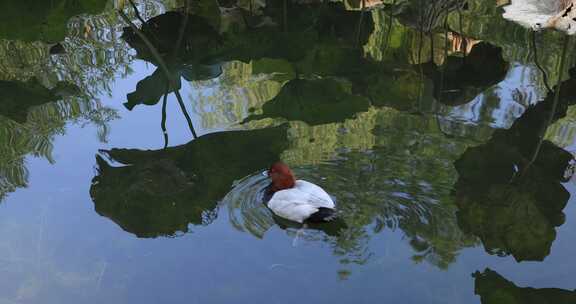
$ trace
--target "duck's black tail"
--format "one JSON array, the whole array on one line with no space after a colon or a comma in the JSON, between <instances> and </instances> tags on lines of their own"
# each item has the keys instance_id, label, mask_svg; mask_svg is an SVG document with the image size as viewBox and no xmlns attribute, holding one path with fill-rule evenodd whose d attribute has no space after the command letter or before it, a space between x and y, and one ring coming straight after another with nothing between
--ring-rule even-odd
<instances>
[{"instance_id":1,"label":"duck's black tail","mask_svg":"<svg viewBox=\"0 0 576 304\"><path fill-rule=\"evenodd\" d=\"M348 226L342 217L337 214L336 210L328 208L320 208L317 212L312 215L307 221L309 228L314 229L320 230L331 236L338 236L344 231L348 229Z\"/></svg>"},{"instance_id":2,"label":"duck's black tail","mask_svg":"<svg viewBox=\"0 0 576 304\"><path fill-rule=\"evenodd\" d=\"M320 207L318 211L310 216L307 220L309 222L313 223L330 222L336 219L337 215L335 210L330 208Z\"/></svg>"}]
</instances>

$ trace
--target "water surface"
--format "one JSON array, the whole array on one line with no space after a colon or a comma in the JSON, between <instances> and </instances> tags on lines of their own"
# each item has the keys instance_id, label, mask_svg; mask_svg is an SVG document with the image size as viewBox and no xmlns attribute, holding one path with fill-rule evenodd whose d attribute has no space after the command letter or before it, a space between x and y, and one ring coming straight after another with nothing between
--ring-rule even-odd
<instances>
[{"instance_id":1,"label":"water surface","mask_svg":"<svg viewBox=\"0 0 576 304\"><path fill-rule=\"evenodd\" d=\"M81 1L5 1L0 29L0 247L0 303L499 303L576 303L575 280L576 233L573 180L576 127L576 56L569 50L561 65L565 37L555 31L535 34L501 18L502 8L489 1L212 1L135 1L136 12L130 1L83 0ZM336 199L344 226L322 225L305 228L275 218L264 205L262 192L269 182L262 173L277 159L290 163L298 177L321 185Z\"/></svg>"}]
</instances>

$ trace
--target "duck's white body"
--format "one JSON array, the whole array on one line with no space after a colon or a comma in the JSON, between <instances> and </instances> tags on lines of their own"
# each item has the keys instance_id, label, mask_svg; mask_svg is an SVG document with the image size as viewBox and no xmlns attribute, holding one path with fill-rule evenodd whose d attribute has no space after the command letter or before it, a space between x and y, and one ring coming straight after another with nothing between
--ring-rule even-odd
<instances>
[{"instance_id":1,"label":"duck's white body","mask_svg":"<svg viewBox=\"0 0 576 304\"><path fill-rule=\"evenodd\" d=\"M278 216L295 222L302 223L322 208L333 209L335 208L335 203L327 193L321 187L309 182L301 180L297 180L293 188L282 190L275 193L267 204L268 207Z\"/></svg>"},{"instance_id":2,"label":"duck's white body","mask_svg":"<svg viewBox=\"0 0 576 304\"><path fill-rule=\"evenodd\" d=\"M571 35L576 34L576 4L576 0L512 0L510 5L504 7L505 11L503 15L504 18L517 23L525 27L537 30L548 28L553 28Z\"/></svg>"}]
</instances>

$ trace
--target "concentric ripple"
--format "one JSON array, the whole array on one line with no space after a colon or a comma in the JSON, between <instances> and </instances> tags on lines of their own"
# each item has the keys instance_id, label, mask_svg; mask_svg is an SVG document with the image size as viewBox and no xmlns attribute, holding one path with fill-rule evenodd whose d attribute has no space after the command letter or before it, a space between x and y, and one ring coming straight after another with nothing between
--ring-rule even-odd
<instances>
[{"instance_id":1,"label":"concentric ripple","mask_svg":"<svg viewBox=\"0 0 576 304\"><path fill-rule=\"evenodd\" d=\"M243 179L236 182L233 188L225 197L222 202L228 209L230 221L233 226L238 230L250 233L258 238L262 238L268 229L270 229L275 223L272 212L264 205L264 192L269 183L269 181L263 172L258 172Z\"/></svg>"}]
</instances>

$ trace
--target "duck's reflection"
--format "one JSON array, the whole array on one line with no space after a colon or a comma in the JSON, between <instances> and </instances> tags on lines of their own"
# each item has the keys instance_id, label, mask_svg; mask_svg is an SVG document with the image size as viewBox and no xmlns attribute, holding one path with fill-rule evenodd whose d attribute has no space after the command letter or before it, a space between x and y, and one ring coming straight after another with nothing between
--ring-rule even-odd
<instances>
[{"instance_id":1,"label":"duck's reflection","mask_svg":"<svg viewBox=\"0 0 576 304\"><path fill-rule=\"evenodd\" d=\"M556 236L555 228L564 223L564 215L562 211L570 198L569 192L561 185L574 174L574 158L572 154L542 138L549 123L565 116L568 106L576 101L576 72L573 68L570 79L562 83L558 104L555 103L553 91L537 105L528 109L513 125L509 130L497 130L486 144L469 149L454 163L459 175L459 179L455 186L455 194L459 210L458 215L459 224L462 229L479 237L482 241L487 252L500 255L512 255L518 261L540 261L549 255L551 246Z\"/></svg>"},{"instance_id":2,"label":"duck's reflection","mask_svg":"<svg viewBox=\"0 0 576 304\"><path fill-rule=\"evenodd\" d=\"M511 303L534 304L569 304L576 303L576 291L554 288L542 288L520 287L505 278L491 269L487 269L483 272L476 272L473 276L475 280L475 294L479 296L482 304L498 304Z\"/></svg>"},{"instance_id":3,"label":"duck's reflection","mask_svg":"<svg viewBox=\"0 0 576 304\"><path fill-rule=\"evenodd\" d=\"M349 263L363 264L369 259L370 253L367 247L368 243L367 235L362 226L355 226L347 224L347 219L340 217L334 221L326 223L309 223L304 226L275 216L267 207L265 203L266 190L270 183L269 179L261 173L257 173L238 181L233 188L222 201L222 205L227 207L229 220L233 227L240 231L248 233L258 238L264 238L267 232L274 227L278 227L291 237L293 246L298 246L300 242L323 242L332 248L334 254L340 258L342 262Z\"/></svg>"},{"instance_id":4,"label":"duck's reflection","mask_svg":"<svg viewBox=\"0 0 576 304\"><path fill-rule=\"evenodd\" d=\"M235 131L216 133L203 136L185 145L161 150L151 151L116 149L104 152L109 158L126 166L112 167L99 156L98 161L98 175L94 178L91 190L91 195L98 213L111 219L127 231L141 237L169 236L188 231L188 224L197 225L208 224L215 218L218 201L224 197L234 181L261 169L278 160L280 155L287 147L287 126L248 131Z\"/></svg>"}]
</instances>

